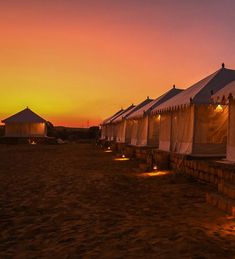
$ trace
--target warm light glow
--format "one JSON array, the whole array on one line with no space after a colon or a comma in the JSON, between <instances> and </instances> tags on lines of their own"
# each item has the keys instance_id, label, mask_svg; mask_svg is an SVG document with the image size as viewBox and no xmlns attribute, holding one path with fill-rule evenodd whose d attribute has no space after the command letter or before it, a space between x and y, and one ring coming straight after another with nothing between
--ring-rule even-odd
<instances>
[{"instance_id":1,"label":"warm light glow","mask_svg":"<svg viewBox=\"0 0 235 259\"><path fill-rule=\"evenodd\" d=\"M118 161L127 161L131 159L129 158L116 158L113 160Z\"/></svg>"},{"instance_id":2,"label":"warm light glow","mask_svg":"<svg viewBox=\"0 0 235 259\"><path fill-rule=\"evenodd\" d=\"M123 153L122 158L125 158L125 155Z\"/></svg>"},{"instance_id":3,"label":"warm light glow","mask_svg":"<svg viewBox=\"0 0 235 259\"><path fill-rule=\"evenodd\" d=\"M158 170L157 169L157 165L154 165L153 168L154 171Z\"/></svg>"},{"instance_id":4,"label":"warm light glow","mask_svg":"<svg viewBox=\"0 0 235 259\"><path fill-rule=\"evenodd\" d=\"M161 176L171 174L171 172L169 171L155 171L153 172L141 173L137 176L142 177L150 177Z\"/></svg>"},{"instance_id":5,"label":"warm light glow","mask_svg":"<svg viewBox=\"0 0 235 259\"><path fill-rule=\"evenodd\" d=\"M217 112L222 112L223 111L223 107L221 105L217 105L216 109L214 110Z\"/></svg>"},{"instance_id":6,"label":"warm light glow","mask_svg":"<svg viewBox=\"0 0 235 259\"><path fill-rule=\"evenodd\" d=\"M158 119L160 122L161 117L160 113L157 117L157 121Z\"/></svg>"},{"instance_id":7,"label":"warm light glow","mask_svg":"<svg viewBox=\"0 0 235 259\"><path fill-rule=\"evenodd\" d=\"M110 148L112 147L108 147L108 150L112 149Z\"/></svg>"},{"instance_id":8,"label":"warm light glow","mask_svg":"<svg viewBox=\"0 0 235 259\"><path fill-rule=\"evenodd\" d=\"M111 151L113 150L107 150L103 152L109 153L113 152Z\"/></svg>"}]
</instances>

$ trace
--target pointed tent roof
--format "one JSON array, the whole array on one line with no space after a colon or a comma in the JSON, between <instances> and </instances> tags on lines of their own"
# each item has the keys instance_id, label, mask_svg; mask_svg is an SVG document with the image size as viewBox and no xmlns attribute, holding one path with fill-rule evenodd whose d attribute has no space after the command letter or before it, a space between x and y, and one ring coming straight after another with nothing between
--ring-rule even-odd
<instances>
[{"instance_id":1,"label":"pointed tent roof","mask_svg":"<svg viewBox=\"0 0 235 259\"><path fill-rule=\"evenodd\" d=\"M132 104L131 106L130 106L126 109L119 115L115 118L114 119L112 122L115 123L119 122L134 110L136 106Z\"/></svg>"},{"instance_id":2,"label":"pointed tent roof","mask_svg":"<svg viewBox=\"0 0 235 259\"><path fill-rule=\"evenodd\" d=\"M213 101L217 103L225 102L229 100L229 99L231 96L234 100L235 98L235 81L232 81L223 88L217 92L217 93L212 96Z\"/></svg>"},{"instance_id":3,"label":"pointed tent roof","mask_svg":"<svg viewBox=\"0 0 235 259\"><path fill-rule=\"evenodd\" d=\"M45 120L41 117L35 113L27 107L27 108L19 112L14 115L10 116L10 117L3 120L1 121L4 123L23 123L27 122L34 123L42 123L47 121Z\"/></svg>"},{"instance_id":4,"label":"pointed tent roof","mask_svg":"<svg viewBox=\"0 0 235 259\"><path fill-rule=\"evenodd\" d=\"M135 119L142 118L144 115L149 113L155 108L161 104L166 101L183 91L182 89L175 88L175 86L172 86L174 87L159 97L152 101L146 104L146 105L134 112L130 115L127 117L130 119Z\"/></svg>"},{"instance_id":5,"label":"pointed tent roof","mask_svg":"<svg viewBox=\"0 0 235 259\"><path fill-rule=\"evenodd\" d=\"M129 113L124 117L127 119L132 119L131 116L131 114L139 110L140 109L153 101L153 99L150 99L148 96L144 101L140 103L136 106L134 106L136 107L129 112L131 113Z\"/></svg>"},{"instance_id":6,"label":"pointed tent roof","mask_svg":"<svg viewBox=\"0 0 235 259\"><path fill-rule=\"evenodd\" d=\"M101 125L103 125L107 124L111 122L111 120L115 118L123 112L123 109L120 109L119 111L114 114L103 121Z\"/></svg>"},{"instance_id":7,"label":"pointed tent roof","mask_svg":"<svg viewBox=\"0 0 235 259\"><path fill-rule=\"evenodd\" d=\"M193 85L180 93L169 100L165 102L156 108L152 110L152 113L156 113L164 111L171 110L179 108L184 107L191 104L209 104L213 102L211 98L212 94L217 92L224 87L229 83L235 79L235 70L227 69L222 66L222 68Z\"/></svg>"}]
</instances>

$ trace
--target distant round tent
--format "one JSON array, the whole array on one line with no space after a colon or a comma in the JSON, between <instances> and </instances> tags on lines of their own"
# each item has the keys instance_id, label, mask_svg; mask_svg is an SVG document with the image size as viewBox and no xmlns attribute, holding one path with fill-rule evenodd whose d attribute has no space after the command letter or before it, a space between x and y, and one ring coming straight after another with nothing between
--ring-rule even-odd
<instances>
[{"instance_id":1,"label":"distant round tent","mask_svg":"<svg viewBox=\"0 0 235 259\"><path fill-rule=\"evenodd\" d=\"M21 138L28 137L46 137L47 133L46 124L46 120L41 117L35 113L27 107L27 108L15 114L10 117L3 120L2 121L5 125L5 137L23 137Z\"/></svg>"}]
</instances>

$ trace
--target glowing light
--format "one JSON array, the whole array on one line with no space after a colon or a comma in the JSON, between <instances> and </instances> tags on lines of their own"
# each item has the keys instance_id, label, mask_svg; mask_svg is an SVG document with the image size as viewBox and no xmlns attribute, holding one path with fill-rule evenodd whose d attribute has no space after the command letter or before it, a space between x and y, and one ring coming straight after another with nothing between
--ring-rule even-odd
<instances>
[{"instance_id":1,"label":"glowing light","mask_svg":"<svg viewBox=\"0 0 235 259\"><path fill-rule=\"evenodd\" d=\"M123 153L122 158L125 158L125 155Z\"/></svg>"},{"instance_id":2,"label":"glowing light","mask_svg":"<svg viewBox=\"0 0 235 259\"><path fill-rule=\"evenodd\" d=\"M155 171L153 172L142 173L137 176L142 177L151 177L160 176L167 175L171 173L170 171L156 171L158 172Z\"/></svg>"},{"instance_id":3,"label":"glowing light","mask_svg":"<svg viewBox=\"0 0 235 259\"><path fill-rule=\"evenodd\" d=\"M108 147L108 150L112 149L110 148L112 147Z\"/></svg>"},{"instance_id":4,"label":"glowing light","mask_svg":"<svg viewBox=\"0 0 235 259\"><path fill-rule=\"evenodd\" d=\"M154 171L158 170L157 169L157 165L154 165L153 168Z\"/></svg>"},{"instance_id":5,"label":"glowing light","mask_svg":"<svg viewBox=\"0 0 235 259\"><path fill-rule=\"evenodd\" d=\"M103 152L107 153L111 153L113 151L111 150L107 150Z\"/></svg>"},{"instance_id":6,"label":"glowing light","mask_svg":"<svg viewBox=\"0 0 235 259\"><path fill-rule=\"evenodd\" d=\"M160 113L157 118L157 120L159 120L160 122L161 117Z\"/></svg>"},{"instance_id":7,"label":"glowing light","mask_svg":"<svg viewBox=\"0 0 235 259\"><path fill-rule=\"evenodd\" d=\"M113 160L118 161L127 161L131 159L129 158L116 158Z\"/></svg>"},{"instance_id":8,"label":"glowing light","mask_svg":"<svg viewBox=\"0 0 235 259\"><path fill-rule=\"evenodd\" d=\"M216 109L214 110L217 112L222 112L223 111L223 107L221 105L217 105Z\"/></svg>"}]
</instances>

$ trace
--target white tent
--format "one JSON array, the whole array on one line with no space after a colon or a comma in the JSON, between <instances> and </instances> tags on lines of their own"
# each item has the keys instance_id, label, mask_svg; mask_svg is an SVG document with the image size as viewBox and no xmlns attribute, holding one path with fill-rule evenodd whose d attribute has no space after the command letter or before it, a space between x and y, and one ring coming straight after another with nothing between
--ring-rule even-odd
<instances>
[{"instance_id":1,"label":"white tent","mask_svg":"<svg viewBox=\"0 0 235 259\"><path fill-rule=\"evenodd\" d=\"M125 143L126 137L126 119L125 119L127 115L131 113L135 108L135 105L131 104L133 105L130 106L126 109L120 115L115 118L112 122L115 128L116 132L116 142L119 143Z\"/></svg>"},{"instance_id":2,"label":"white tent","mask_svg":"<svg viewBox=\"0 0 235 259\"><path fill-rule=\"evenodd\" d=\"M148 96L147 99L146 99L135 107L126 117L126 139L125 143L128 144L134 145L138 145L138 136L140 129L139 131L140 126L142 128L141 131L147 131L144 129L145 125L146 124L139 125L139 121L131 118L131 115L135 113L153 101L153 99L150 99Z\"/></svg>"},{"instance_id":3,"label":"white tent","mask_svg":"<svg viewBox=\"0 0 235 259\"><path fill-rule=\"evenodd\" d=\"M147 145L151 146L158 147L159 127L160 122L159 117L158 115L150 115L150 113L153 109L157 107L164 102L168 100L182 91L183 90L177 89L173 86L174 87L156 99L149 102L145 105L128 115L127 118L128 120L132 120L135 122L132 124L136 125L136 131L134 131L134 134L136 134L136 145L141 146L147 146Z\"/></svg>"},{"instance_id":4,"label":"white tent","mask_svg":"<svg viewBox=\"0 0 235 259\"><path fill-rule=\"evenodd\" d=\"M1 122L5 123L5 136L8 137L46 137L47 133L46 126L46 121L27 107L27 108L4 120Z\"/></svg>"},{"instance_id":5,"label":"white tent","mask_svg":"<svg viewBox=\"0 0 235 259\"><path fill-rule=\"evenodd\" d=\"M120 110L108 118L103 121L101 125L101 140L113 140L114 131L112 123L111 123L113 119L114 119L118 116L123 112L123 109L120 109Z\"/></svg>"},{"instance_id":6,"label":"white tent","mask_svg":"<svg viewBox=\"0 0 235 259\"><path fill-rule=\"evenodd\" d=\"M235 81L233 81L230 83L222 89L212 96L214 102L218 104L217 109L219 110L223 109L221 105L226 104L228 104L228 110L229 108L228 115L228 128L227 147L226 156L227 160L235 162Z\"/></svg>"},{"instance_id":7,"label":"white tent","mask_svg":"<svg viewBox=\"0 0 235 259\"><path fill-rule=\"evenodd\" d=\"M212 102L211 97L212 94L217 92L230 82L235 80L235 71L223 68L219 70L195 84L159 106L152 110L152 114L161 114L160 122L159 145L160 150L170 151L183 154L200 155L224 155L226 148L227 126L227 109L225 106L222 110L218 111Z\"/></svg>"}]
</instances>

